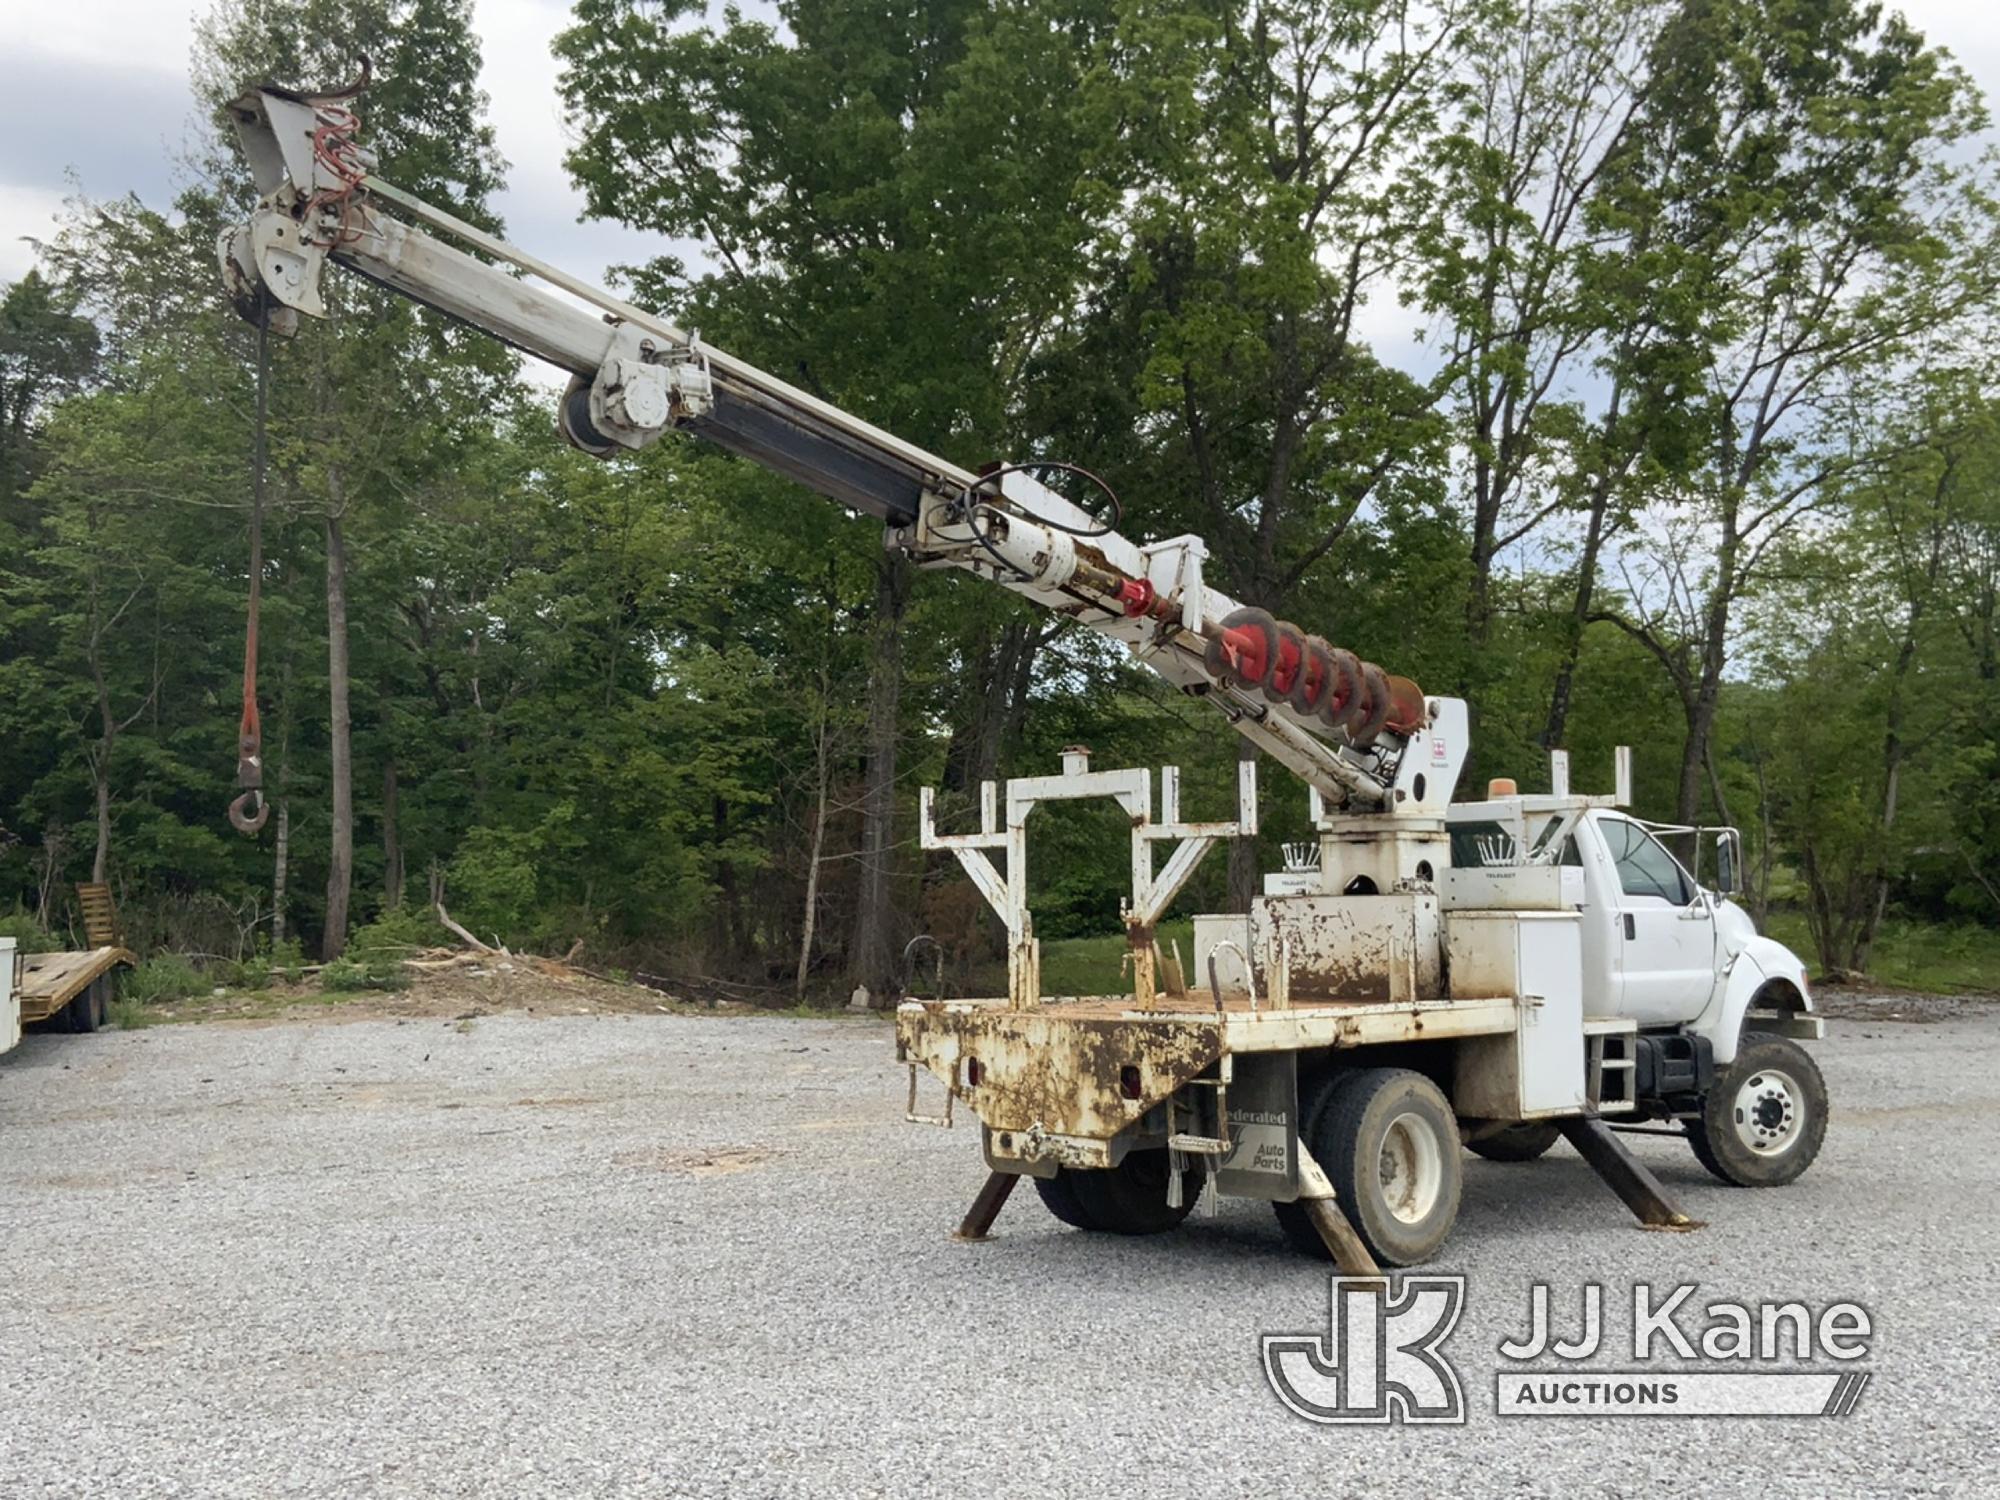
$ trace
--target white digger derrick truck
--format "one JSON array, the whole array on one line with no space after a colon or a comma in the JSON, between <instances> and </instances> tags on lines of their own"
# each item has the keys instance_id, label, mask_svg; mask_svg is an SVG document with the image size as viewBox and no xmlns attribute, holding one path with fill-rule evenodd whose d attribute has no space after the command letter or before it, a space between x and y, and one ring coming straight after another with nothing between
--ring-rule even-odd
<instances>
[{"instance_id":1,"label":"white digger derrick truck","mask_svg":"<svg viewBox=\"0 0 2000 1500\"><path fill-rule=\"evenodd\" d=\"M1290 1239L1358 1274L1429 1259L1457 1217L1463 1145L1491 1158L1528 1160L1565 1135L1644 1222L1692 1227L1607 1123L1684 1135L1711 1172L1742 1186L1790 1182L1813 1160L1826 1127L1826 1090L1800 1040L1821 1034L1800 962L1724 898L1741 857L1732 831L1696 831L1687 865L1629 815L1629 756L1620 755L1616 796L1574 796L1558 753L1549 795L1522 795L1500 782L1483 802L1451 802L1467 749L1467 708L1223 594L1204 580L1205 544L1191 535L1141 545L1119 533L1117 505L1080 506L1044 483L1055 463L972 471L898 439L400 190L376 176L345 100L261 86L232 107L262 202L218 247L237 308L282 335L324 310L319 285L329 260L570 372L557 423L571 443L603 457L690 432L883 522L886 542L921 566L970 572L1114 639L1306 784L1315 839L1292 847L1247 915L1197 916L1190 956L1158 941L1157 926L1205 853L1221 840L1257 831L1255 766L1242 766L1234 819L1184 821L1176 771L1121 770L1091 770L1086 751L1066 752L1061 774L983 786L976 830L940 830L928 791L921 807L923 847L950 851L1007 926L1009 994L986 1000L906 1000L894 1018L912 1120L949 1123L960 1105L978 1119L988 1176L958 1233L979 1239L1023 1176L1064 1223L1113 1234L1155 1233L1180 1223L1203 1190L1271 1201ZM1114 799L1130 817L1129 994L1045 997L1027 892L1027 818L1037 804L1077 798ZM1713 848L1719 891L1699 885L1702 848Z\"/></svg>"}]
</instances>

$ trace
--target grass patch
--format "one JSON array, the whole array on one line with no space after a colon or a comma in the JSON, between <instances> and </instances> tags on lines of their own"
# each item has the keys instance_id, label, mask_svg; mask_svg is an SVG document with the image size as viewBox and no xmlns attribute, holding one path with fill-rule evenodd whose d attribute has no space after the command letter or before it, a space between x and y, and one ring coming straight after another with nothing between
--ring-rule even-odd
<instances>
[{"instance_id":1,"label":"grass patch","mask_svg":"<svg viewBox=\"0 0 2000 1500\"><path fill-rule=\"evenodd\" d=\"M1868 962L1868 978L1890 988L1942 994L2000 994L2000 929L1969 924L1926 923L1891 917L1884 920ZM1772 912L1766 924L1768 935L1797 951L1816 971L1819 960L1802 913Z\"/></svg>"},{"instance_id":2,"label":"grass patch","mask_svg":"<svg viewBox=\"0 0 2000 1500\"><path fill-rule=\"evenodd\" d=\"M1042 992L1049 996L1117 995L1130 993L1131 981L1123 959L1129 948L1123 932L1106 935L1046 941L1042 945ZM1007 992L1007 973L1004 961L975 966L959 984L947 984L953 993L971 996L1004 996ZM1158 929L1161 949L1171 958L1176 943L1183 964L1193 964L1193 922L1190 917L1163 922ZM920 973L913 988L917 995L929 997L929 974ZM1207 976L1190 973L1186 977L1191 988L1204 989Z\"/></svg>"},{"instance_id":3,"label":"grass patch","mask_svg":"<svg viewBox=\"0 0 2000 1500\"><path fill-rule=\"evenodd\" d=\"M173 1018L129 996L119 995L112 1000L109 1011L111 1023L117 1028L123 1030L136 1030L167 1023Z\"/></svg>"},{"instance_id":4,"label":"grass patch","mask_svg":"<svg viewBox=\"0 0 2000 1500\"><path fill-rule=\"evenodd\" d=\"M409 981L399 959L382 950L336 959L324 965L320 973L321 989L328 993L345 993L399 990L407 987Z\"/></svg>"},{"instance_id":5,"label":"grass patch","mask_svg":"<svg viewBox=\"0 0 2000 1500\"><path fill-rule=\"evenodd\" d=\"M427 948L453 944L453 940L427 909L405 909L383 915L354 931L345 946L345 955L365 963L382 960L395 961L410 957Z\"/></svg>"},{"instance_id":6,"label":"grass patch","mask_svg":"<svg viewBox=\"0 0 2000 1500\"><path fill-rule=\"evenodd\" d=\"M808 1001L793 1004L770 1013L790 1018L829 1021L868 1019L879 1014L875 1012L850 1010L844 1005L818 1005Z\"/></svg>"},{"instance_id":7,"label":"grass patch","mask_svg":"<svg viewBox=\"0 0 2000 1500\"><path fill-rule=\"evenodd\" d=\"M144 960L123 977L120 998L141 1005L185 999L206 992L211 986L188 959L178 954L166 953Z\"/></svg>"}]
</instances>

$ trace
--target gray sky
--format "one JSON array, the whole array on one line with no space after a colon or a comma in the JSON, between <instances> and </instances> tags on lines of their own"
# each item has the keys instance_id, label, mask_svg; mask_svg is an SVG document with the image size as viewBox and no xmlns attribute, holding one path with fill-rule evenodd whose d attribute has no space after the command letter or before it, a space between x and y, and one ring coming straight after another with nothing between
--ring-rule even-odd
<instances>
[{"instance_id":1,"label":"gray sky","mask_svg":"<svg viewBox=\"0 0 2000 1500\"><path fill-rule=\"evenodd\" d=\"M14 279L32 264L32 251L20 238L48 236L74 175L87 195L106 198L129 190L162 207L174 188L174 160L194 117L187 77L195 19L209 9L202 0L0 0L0 189L0 280ZM607 223L579 224L580 201L561 166L564 141L551 40L569 19L569 0L476 0L476 20L484 57L483 81L502 153L509 163L508 188L497 204L515 241L568 269L596 278L607 264L641 260L663 248L664 240Z\"/></svg>"},{"instance_id":2,"label":"gray sky","mask_svg":"<svg viewBox=\"0 0 2000 1500\"><path fill-rule=\"evenodd\" d=\"M203 0L0 0L0 202L0 282L18 277L33 261L24 237L47 237L70 189L70 174L89 197L109 197L130 190L163 207L174 187L174 158L193 116L186 78L195 16L208 8ZM561 167L564 139L550 41L569 19L569 0L476 0L475 21L483 43L484 79L501 151L509 162L508 189L496 204L517 244L576 273L596 279L607 264L639 261L666 248L666 240L610 224L577 222L581 203ZM2000 28L1992 25L1992 0L1907 0L1902 9L1931 37L1956 53L1992 99L2000 85ZM1411 314L1388 304L1370 309L1370 333L1383 356L1421 355L1410 343Z\"/></svg>"}]
</instances>

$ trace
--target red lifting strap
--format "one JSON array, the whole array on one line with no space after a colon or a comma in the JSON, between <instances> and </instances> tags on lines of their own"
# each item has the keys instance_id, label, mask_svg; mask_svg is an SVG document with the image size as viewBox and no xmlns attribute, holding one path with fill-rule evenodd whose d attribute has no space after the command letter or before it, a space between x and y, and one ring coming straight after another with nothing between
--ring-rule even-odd
<instances>
[{"instance_id":1,"label":"red lifting strap","mask_svg":"<svg viewBox=\"0 0 2000 1500\"><path fill-rule=\"evenodd\" d=\"M249 581L237 776L241 794L228 805L228 820L245 835L253 835L263 828L270 811L262 792L261 725L257 702L258 633L262 569L261 522L265 494L267 459L266 424L268 405L269 336L267 307L258 321L256 404L252 469L252 499L249 530Z\"/></svg>"}]
</instances>

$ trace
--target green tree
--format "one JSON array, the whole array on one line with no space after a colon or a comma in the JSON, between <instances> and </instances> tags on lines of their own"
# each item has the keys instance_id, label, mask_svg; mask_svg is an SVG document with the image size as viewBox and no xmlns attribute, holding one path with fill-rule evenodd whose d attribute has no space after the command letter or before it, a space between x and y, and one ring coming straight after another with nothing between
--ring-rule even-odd
<instances>
[{"instance_id":1,"label":"green tree","mask_svg":"<svg viewBox=\"0 0 2000 1500\"><path fill-rule=\"evenodd\" d=\"M1443 374L1464 459L1453 484L1469 533L1471 579L1466 598L1467 634L1476 651L1465 686L1475 699L1506 690L1517 641L1489 651L1496 563L1511 551L1538 544L1552 517L1581 520L1568 607L1564 608L1540 746L1563 745L1583 634L1593 611L1601 554L1618 526L1638 459L1631 373L1651 330L1644 316L1604 285L1602 247L1593 236L1592 210L1606 166L1626 150L1644 103L1646 55L1670 6L1663 0L1617 0L1613 3L1532 2L1493 15L1465 62L1466 87L1454 94L1434 164L1439 186L1418 239L1421 305L1442 318ZM1482 729L1502 723L1504 715L1484 715Z\"/></svg>"},{"instance_id":2,"label":"green tree","mask_svg":"<svg viewBox=\"0 0 2000 1500\"><path fill-rule=\"evenodd\" d=\"M1881 455L1849 446L1848 408L1857 394L1906 373L1921 340L1981 307L1993 284L1992 224L1978 166L1959 149L1986 124L1983 104L1967 76L1900 18L1854 2L1774 6L1731 0L1685 0L1653 37L1640 115L1606 165L1592 208L1593 227L1617 257L1604 276L1656 331L1641 347L1620 349L1612 368L1650 397L1647 448L1663 472L1653 526L1631 552L1624 602L1600 614L1647 646L1683 704L1685 738L1676 799L1679 818L1693 819L1714 776L1712 736L1738 603L1759 585L1773 545L1838 501L1840 481Z\"/></svg>"},{"instance_id":3,"label":"green tree","mask_svg":"<svg viewBox=\"0 0 2000 1500\"><path fill-rule=\"evenodd\" d=\"M18 536L14 506L34 474L34 446L38 425L48 407L82 386L96 366L99 342L96 326L76 311L74 294L32 269L0 295L0 500L7 504L5 536Z\"/></svg>"},{"instance_id":4,"label":"green tree","mask_svg":"<svg viewBox=\"0 0 2000 1500\"><path fill-rule=\"evenodd\" d=\"M321 956L335 958L345 944L354 876L354 799L350 549L357 528L372 530L376 511L434 479L459 444L438 442L440 432L498 396L511 369L511 357L491 343L349 278L329 275L323 288L332 317L301 330L300 347L279 368L279 377L303 388L309 439L291 488L323 521L330 751L327 886ZM478 80L479 59L468 0L225 0L199 28L195 75L198 93L217 118L248 81L270 79L309 89L345 82L365 56L376 68L364 101L368 139L385 177L486 227L497 228L486 201L503 179ZM228 173L239 204L247 198L240 173Z\"/></svg>"},{"instance_id":5,"label":"green tree","mask_svg":"<svg viewBox=\"0 0 2000 1500\"><path fill-rule=\"evenodd\" d=\"M580 134L568 163L593 213L698 242L711 261L705 270L662 258L635 279L641 291L724 343L909 439L966 460L1039 450L1019 421L1020 375L1076 306L1084 246L1111 200L1096 168L1106 152L1103 90L1094 85L1114 13L1096 0L995 8L965 0L913 10L847 0L797 0L780 8L785 32L732 11L720 25L684 26L690 5L580 0L576 25L559 40L565 96ZM904 691L915 583L900 558L851 531L838 545L874 559L872 670L868 689L857 896L847 951L853 976L879 992L894 984L899 932L897 811L901 747L913 712ZM1005 619L974 603L970 650L983 661L1022 644Z\"/></svg>"}]
</instances>

